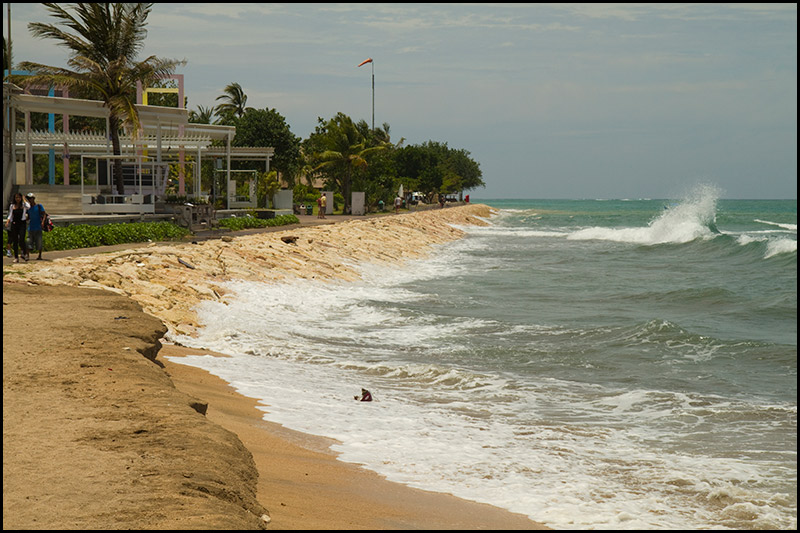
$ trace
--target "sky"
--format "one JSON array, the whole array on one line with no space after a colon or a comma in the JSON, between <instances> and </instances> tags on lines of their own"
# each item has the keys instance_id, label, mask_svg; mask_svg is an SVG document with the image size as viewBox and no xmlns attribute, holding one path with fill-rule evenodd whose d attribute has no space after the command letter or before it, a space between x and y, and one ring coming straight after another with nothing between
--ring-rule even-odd
<instances>
[{"instance_id":1,"label":"sky","mask_svg":"<svg viewBox=\"0 0 800 533\"><path fill-rule=\"evenodd\" d=\"M715 185L723 198L797 199L797 4L288 4L156 3L148 20L146 45L141 58L151 55L188 61L176 72L184 75L189 109L212 106L230 82L242 85L250 107L277 109L297 137L308 138L319 118L330 119L339 112L372 124L373 72L375 126L389 124L392 141L407 145L435 141L468 151L481 167L486 187L471 191L475 199L524 198L682 198L698 185ZM54 22L40 4L10 4L14 62L26 60L64 66L67 52L50 41L32 38L26 26L31 22ZM3 35L8 36L7 4L3 4Z\"/></svg>"}]
</instances>

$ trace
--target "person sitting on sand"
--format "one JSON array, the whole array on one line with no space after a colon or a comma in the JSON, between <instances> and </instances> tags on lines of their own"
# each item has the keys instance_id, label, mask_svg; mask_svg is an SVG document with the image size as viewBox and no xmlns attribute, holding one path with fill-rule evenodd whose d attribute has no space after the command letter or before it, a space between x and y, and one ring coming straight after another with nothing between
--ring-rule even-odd
<instances>
[{"instance_id":1,"label":"person sitting on sand","mask_svg":"<svg viewBox=\"0 0 800 533\"><path fill-rule=\"evenodd\" d=\"M354 396L354 397L357 401L368 402L372 401L372 397L370 392L362 387L362 392L360 396Z\"/></svg>"}]
</instances>

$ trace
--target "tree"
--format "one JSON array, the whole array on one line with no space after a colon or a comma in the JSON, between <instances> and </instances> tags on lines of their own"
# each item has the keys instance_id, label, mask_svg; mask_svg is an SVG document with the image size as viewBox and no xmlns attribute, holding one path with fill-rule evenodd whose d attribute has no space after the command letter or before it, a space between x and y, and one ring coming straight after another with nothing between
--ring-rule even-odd
<instances>
[{"instance_id":1,"label":"tree","mask_svg":"<svg viewBox=\"0 0 800 533\"><path fill-rule=\"evenodd\" d=\"M394 160L391 147L370 155L369 164L363 171L355 173L352 186L354 190L364 191L368 211L375 209L381 200L386 205L391 205L398 189L399 183L396 178L396 172L394 168Z\"/></svg>"},{"instance_id":2,"label":"tree","mask_svg":"<svg viewBox=\"0 0 800 533\"><path fill-rule=\"evenodd\" d=\"M8 70L9 74L11 70L10 66L11 62L10 59L11 55L10 50L10 40L7 44L5 36L3 38L3 67L4 71Z\"/></svg>"},{"instance_id":3,"label":"tree","mask_svg":"<svg viewBox=\"0 0 800 533\"><path fill-rule=\"evenodd\" d=\"M265 199L265 207L269 207L272 203L274 208L274 202L273 198L276 192L280 190L280 183L276 171L273 170L269 172L259 172L257 176L257 197L261 199L262 195Z\"/></svg>"},{"instance_id":4,"label":"tree","mask_svg":"<svg viewBox=\"0 0 800 533\"><path fill-rule=\"evenodd\" d=\"M203 124L211 124L212 119L215 113L216 109L215 107L206 107L199 105L197 111L191 110L189 113L189 117L188 119L190 123Z\"/></svg>"},{"instance_id":5,"label":"tree","mask_svg":"<svg viewBox=\"0 0 800 533\"><path fill-rule=\"evenodd\" d=\"M367 158L376 152L386 149L384 145L367 148L367 140L350 118L342 113L338 113L335 117L321 124L309 140L309 144L317 150L311 154L312 159L316 164L313 171L322 171L329 179L338 186L344 199L344 213L349 213L351 209L351 186L354 174L368 165Z\"/></svg>"},{"instance_id":6,"label":"tree","mask_svg":"<svg viewBox=\"0 0 800 533\"><path fill-rule=\"evenodd\" d=\"M484 185L479 164L472 159L467 151L449 148L446 143L429 141L420 145L407 146L397 151L395 158L395 165L403 183L430 196L436 193L448 194L471 189Z\"/></svg>"},{"instance_id":7,"label":"tree","mask_svg":"<svg viewBox=\"0 0 800 533\"><path fill-rule=\"evenodd\" d=\"M390 135L390 126L388 122L384 122L381 128L376 128L372 131L374 137L378 142L389 143L391 138ZM399 145L403 143L403 139L397 143Z\"/></svg>"},{"instance_id":8,"label":"tree","mask_svg":"<svg viewBox=\"0 0 800 533\"><path fill-rule=\"evenodd\" d=\"M420 191L424 193L430 193L431 191L428 184L437 182L436 178L433 174L438 167L439 159L436 153L428 147L424 145L411 145L402 148L397 151L395 155L395 164L397 173L400 180L408 192L415 191Z\"/></svg>"},{"instance_id":9,"label":"tree","mask_svg":"<svg viewBox=\"0 0 800 533\"><path fill-rule=\"evenodd\" d=\"M216 107L217 114L220 116L218 123L223 124L230 124L235 123L237 118L241 118L247 109L246 105L247 97L239 83L233 82L225 87L224 93L215 99L218 101L220 100L224 101Z\"/></svg>"},{"instance_id":10,"label":"tree","mask_svg":"<svg viewBox=\"0 0 800 533\"><path fill-rule=\"evenodd\" d=\"M482 179L482 174L479 163L472 159L469 152L463 149L450 149L448 153L448 167L456 178L456 181L452 189L444 192L453 192L469 190L479 187L485 187L485 183Z\"/></svg>"},{"instance_id":11,"label":"tree","mask_svg":"<svg viewBox=\"0 0 800 533\"><path fill-rule=\"evenodd\" d=\"M396 144L391 143L390 126L386 121L380 127L371 129L366 120L360 120L356 125L357 130L365 137L367 147L382 147L370 155L369 165L353 175L353 188L365 192L368 211L377 207L381 199L387 204L391 204L399 187L394 166L394 151L404 142L403 138Z\"/></svg>"},{"instance_id":12,"label":"tree","mask_svg":"<svg viewBox=\"0 0 800 533\"><path fill-rule=\"evenodd\" d=\"M136 58L143 47L146 35L146 21L151 11L153 3L88 3L66 4L44 3L45 8L57 20L56 24L30 23L28 28L35 37L53 39L69 50L68 68L53 67L31 62L22 62L18 68L35 73L20 82L26 85L64 86L99 98L109 110L109 131L114 155L120 155L120 128L129 125L133 136L137 135L140 125L135 98L136 81L140 81L146 86L174 73L176 67L185 64L185 60L164 59L151 56L137 63ZM117 194L125 194L121 159L116 159L114 176ZM68 11L67 7L71 7L75 13Z\"/></svg>"},{"instance_id":13,"label":"tree","mask_svg":"<svg viewBox=\"0 0 800 533\"><path fill-rule=\"evenodd\" d=\"M274 109L258 109L248 108L238 121L236 127L236 134L233 142L233 146L273 147L275 151L270 166L279 172L284 178L288 177L292 178L299 168L300 150L301 139L292 133L284 117ZM291 178L286 181L293 181Z\"/></svg>"}]
</instances>

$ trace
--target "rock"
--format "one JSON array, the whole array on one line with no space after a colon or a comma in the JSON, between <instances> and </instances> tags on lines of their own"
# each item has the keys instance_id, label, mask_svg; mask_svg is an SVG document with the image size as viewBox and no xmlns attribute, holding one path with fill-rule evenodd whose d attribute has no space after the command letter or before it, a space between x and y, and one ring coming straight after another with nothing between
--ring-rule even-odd
<instances>
[{"instance_id":1,"label":"rock","mask_svg":"<svg viewBox=\"0 0 800 533\"><path fill-rule=\"evenodd\" d=\"M295 244L298 238L297 236L284 236L280 239L284 242L288 244Z\"/></svg>"}]
</instances>

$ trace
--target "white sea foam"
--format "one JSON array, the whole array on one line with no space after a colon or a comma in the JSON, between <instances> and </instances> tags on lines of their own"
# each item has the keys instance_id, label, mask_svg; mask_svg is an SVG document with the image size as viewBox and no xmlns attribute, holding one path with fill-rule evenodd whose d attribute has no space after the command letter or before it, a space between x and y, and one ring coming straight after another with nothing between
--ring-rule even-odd
<instances>
[{"instance_id":1,"label":"white sea foam","mask_svg":"<svg viewBox=\"0 0 800 533\"><path fill-rule=\"evenodd\" d=\"M507 236L520 238L533 237L565 237L570 235L569 232L563 231L526 229L497 226L492 226L488 227L478 227L462 228L470 234L480 236Z\"/></svg>"},{"instance_id":2,"label":"white sea foam","mask_svg":"<svg viewBox=\"0 0 800 533\"><path fill-rule=\"evenodd\" d=\"M557 398L544 398L569 388L567 384L553 383L538 394L533 390L517 393L511 402L507 399L499 414L487 399L502 392L508 397L509 382L497 376L481 376L483 386L459 397L442 380L434 381L439 392L443 387L451 392L448 402L419 401L426 389L413 385L413 376L426 375L430 369L398 369L366 384L367 375L334 365L301 365L280 359L237 356L230 359L191 356L183 362L200 366L224 378L243 394L261 399L268 405L266 418L298 430L340 440L334 447L344 461L361 464L382 474L390 480L420 488L451 493L464 498L491 503L561 528L633 529L662 527L696 527L709 517L696 509L696 498L731 490L745 480L751 481L765 475L755 467L723 459L693 458L679 454L666 454L643 447L638 436L607 424L580 423L578 417L570 424L519 425L522 413L539 412L545 417ZM669 408L653 411L644 392L637 398L617 403L621 417L643 421L671 414ZM348 396L364 384L375 393L376 401L371 404L354 403ZM572 410L585 411L588 407L573 392L559 398L561 404L573 396ZM726 505L746 504L754 498L751 491L743 490ZM398 372L404 374L406 386L389 385Z\"/></svg>"},{"instance_id":3,"label":"white sea foam","mask_svg":"<svg viewBox=\"0 0 800 533\"><path fill-rule=\"evenodd\" d=\"M772 240L767 243L767 251L764 258L772 257L784 253L797 253L797 240L784 238L782 239Z\"/></svg>"},{"instance_id":4,"label":"white sea foam","mask_svg":"<svg viewBox=\"0 0 800 533\"><path fill-rule=\"evenodd\" d=\"M781 223L774 222L761 220L760 219L756 219L753 221L764 224L777 226L782 228L786 230L792 231L796 233L797 229L797 224Z\"/></svg>"},{"instance_id":5,"label":"white sea foam","mask_svg":"<svg viewBox=\"0 0 800 533\"><path fill-rule=\"evenodd\" d=\"M737 238L737 243L744 246L754 242L761 242L766 243L766 248L764 258L768 258L785 253L797 253L797 243L796 239L784 237L775 237L773 232L751 232L740 234Z\"/></svg>"},{"instance_id":6,"label":"white sea foam","mask_svg":"<svg viewBox=\"0 0 800 533\"><path fill-rule=\"evenodd\" d=\"M208 302L198 309L202 325L198 339L177 338L181 343L231 354L232 358L190 357L182 361L216 373L246 395L263 400L266 418L297 430L337 439L341 460L362 464L394 481L500 506L558 528L607 529L796 528L796 484L790 446L758 447L772 435L793 435L797 405L754 403L746 397L726 397L668 386L676 367L698 382L712 380L710 366L731 364L730 343L696 335L665 319L619 326L566 323L501 322L499 317L461 312L444 290L474 290L475 270L487 271L486 283L499 281L491 271L504 263L492 252L500 231L504 247L516 249L520 241L546 243L560 253L585 246L565 240L576 232L502 226L495 218L490 227L468 227L471 237L435 249L430 258L400 267L361 266L362 282L341 283L301 280L280 284L232 283L226 303ZM648 227L600 231L601 239L640 243L679 242L714 236L715 195L708 192L663 211ZM591 378L628 357L632 376L643 366L639 359L651 361L660 378L624 388L617 380L596 381ZM581 357L580 350L593 351L599 343L614 347L597 358ZM738 239L771 239L786 228L777 228L762 236L750 230ZM365 386L377 400L367 405L351 399ZM523 347L519 353L483 352L481 346ZM548 280L533 274L534 283ZM474 285L461 287L462 277ZM549 373L554 366L567 371Z\"/></svg>"},{"instance_id":7,"label":"white sea foam","mask_svg":"<svg viewBox=\"0 0 800 533\"><path fill-rule=\"evenodd\" d=\"M755 509L757 519L741 519L741 509L766 497L749 488L735 495L732 489L775 474L757 465L687 453L671 435L675 424L698 424L707 416L727 417L737 411L711 399L647 390L620 391L544 377L532 380L498 371L476 370L449 359L453 348L471 331L495 328L485 320L435 316L394 305L398 301L424 303L431 296L406 287L412 281L441 283L441 275L456 275L463 266L450 247L404 269L364 268L364 282L334 283L300 280L285 284L231 283L232 296L227 303L207 302L198 309L203 326L197 339L178 337L179 342L230 354L231 358L189 356L181 362L202 367L230 382L241 394L263 400L266 418L296 430L336 439L341 460L365 465L393 481L500 506L559 528L628 529L705 527L709 524L739 526L763 522L786 528L786 521L771 522L765 509ZM525 325L516 330L558 336L568 334L564 329ZM363 386L372 391L377 401L367 405L351 399ZM711 502L707 507L696 504L705 497Z\"/></svg>"},{"instance_id":8,"label":"white sea foam","mask_svg":"<svg viewBox=\"0 0 800 533\"><path fill-rule=\"evenodd\" d=\"M719 192L711 187L701 187L690 197L675 205L667 208L646 227L625 228L592 227L576 231L567 238L574 240L599 240L646 245L673 243L677 244L690 242L697 239L710 239L716 235L711 228L716 218L716 206Z\"/></svg>"}]
</instances>

